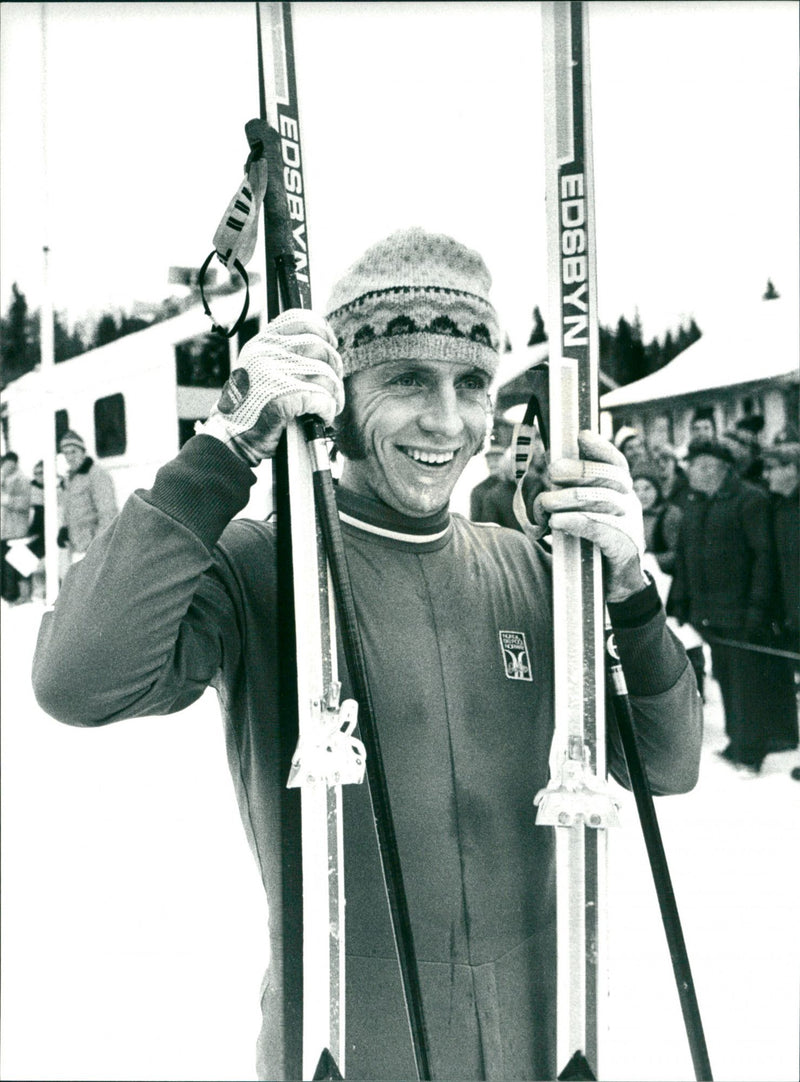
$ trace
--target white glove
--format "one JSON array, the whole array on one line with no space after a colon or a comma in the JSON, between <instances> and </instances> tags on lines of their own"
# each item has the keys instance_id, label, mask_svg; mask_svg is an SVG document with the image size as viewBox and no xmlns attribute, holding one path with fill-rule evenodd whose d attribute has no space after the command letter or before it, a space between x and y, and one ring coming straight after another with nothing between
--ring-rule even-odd
<instances>
[{"instance_id":1,"label":"white glove","mask_svg":"<svg viewBox=\"0 0 800 1082\"><path fill-rule=\"evenodd\" d=\"M250 465L257 465L262 459L271 457L288 422L305 414L317 415L329 426L344 405L342 362L336 348L336 338L326 322L308 310L292 309L283 313L270 323L265 331L247 342L240 352L238 361L208 419L195 427L196 433L210 435L222 441Z\"/></svg>"},{"instance_id":2,"label":"white glove","mask_svg":"<svg viewBox=\"0 0 800 1082\"><path fill-rule=\"evenodd\" d=\"M641 558L644 552L644 531L641 505L634 492L628 464L623 454L609 442L595 433L588 431L579 434L580 459L560 459L551 463L548 471L549 481L556 487L537 496L533 509L536 524L588 540L600 548L605 558L606 601L621 601L644 588L648 583L642 571Z\"/></svg>"}]
</instances>

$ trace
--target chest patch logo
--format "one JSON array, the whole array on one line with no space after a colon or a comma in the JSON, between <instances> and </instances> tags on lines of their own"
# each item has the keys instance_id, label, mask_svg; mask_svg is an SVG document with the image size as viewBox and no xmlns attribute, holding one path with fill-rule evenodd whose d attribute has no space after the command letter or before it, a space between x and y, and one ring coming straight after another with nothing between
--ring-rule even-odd
<instances>
[{"instance_id":1,"label":"chest patch logo","mask_svg":"<svg viewBox=\"0 0 800 1082\"><path fill-rule=\"evenodd\" d=\"M524 632L506 631L500 630L499 634L506 675L508 679L532 681L532 672L527 642Z\"/></svg>"}]
</instances>

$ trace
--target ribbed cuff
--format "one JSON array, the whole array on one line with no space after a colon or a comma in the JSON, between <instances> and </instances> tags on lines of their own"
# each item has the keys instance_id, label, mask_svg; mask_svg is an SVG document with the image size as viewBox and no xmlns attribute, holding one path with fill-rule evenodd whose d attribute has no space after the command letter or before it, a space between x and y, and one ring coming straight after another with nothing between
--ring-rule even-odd
<instances>
[{"instance_id":1,"label":"ribbed cuff","mask_svg":"<svg viewBox=\"0 0 800 1082\"><path fill-rule=\"evenodd\" d=\"M615 628L640 626L652 619L661 608L661 601L654 582L649 573L645 572L645 576L648 580L648 585L641 590L625 600L620 602L609 602L607 607L612 624Z\"/></svg>"},{"instance_id":2,"label":"ribbed cuff","mask_svg":"<svg viewBox=\"0 0 800 1082\"><path fill-rule=\"evenodd\" d=\"M672 688L682 674L688 662L684 649L667 628L665 614L656 588L651 578L648 586L623 602L609 603L608 608L616 644L629 693L638 696L658 695Z\"/></svg>"},{"instance_id":3,"label":"ribbed cuff","mask_svg":"<svg viewBox=\"0 0 800 1082\"><path fill-rule=\"evenodd\" d=\"M188 528L211 550L232 518L246 506L251 488L256 479L253 470L224 444L213 436L197 435L188 440L175 458L158 471L153 487L139 492L140 497L166 513Z\"/></svg>"}]
</instances>

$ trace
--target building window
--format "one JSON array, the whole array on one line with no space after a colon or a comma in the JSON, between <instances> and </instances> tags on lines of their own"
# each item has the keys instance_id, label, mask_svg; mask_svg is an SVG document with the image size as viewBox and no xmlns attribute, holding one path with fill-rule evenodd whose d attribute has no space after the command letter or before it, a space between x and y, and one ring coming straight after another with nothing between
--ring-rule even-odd
<instances>
[{"instance_id":1,"label":"building window","mask_svg":"<svg viewBox=\"0 0 800 1082\"><path fill-rule=\"evenodd\" d=\"M178 432L179 442L179 449L195 434L195 428L196 420L205 420L205 418L179 418L178 421L179 434Z\"/></svg>"},{"instance_id":2,"label":"building window","mask_svg":"<svg viewBox=\"0 0 800 1082\"><path fill-rule=\"evenodd\" d=\"M660 414L649 418L647 428L647 441L653 447L665 444L672 444L674 441L673 419L671 414Z\"/></svg>"},{"instance_id":3,"label":"building window","mask_svg":"<svg viewBox=\"0 0 800 1082\"><path fill-rule=\"evenodd\" d=\"M230 364L228 339L218 334L208 333L176 344L175 349L177 385L182 386L221 388L229 376Z\"/></svg>"},{"instance_id":4,"label":"building window","mask_svg":"<svg viewBox=\"0 0 800 1082\"><path fill-rule=\"evenodd\" d=\"M255 336L259 331L260 323L260 319L256 316L245 321L237 333L237 343L238 351L240 352L245 343Z\"/></svg>"},{"instance_id":5,"label":"building window","mask_svg":"<svg viewBox=\"0 0 800 1082\"><path fill-rule=\"evenodd\" d=\"M120 392L94 401L94 410L95 446L98 457L109 457L124 454L127 446L125 408L124 396Z\"/></svg>"}]
</instances>

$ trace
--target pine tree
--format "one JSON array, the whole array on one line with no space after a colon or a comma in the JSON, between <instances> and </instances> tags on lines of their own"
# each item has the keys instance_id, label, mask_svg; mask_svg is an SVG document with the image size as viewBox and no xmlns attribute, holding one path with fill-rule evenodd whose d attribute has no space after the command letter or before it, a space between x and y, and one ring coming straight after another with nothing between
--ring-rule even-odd
<instances>
[{"instance_id":1,"label":"pine tree","mask_svg":"<svg viewBox=\"0 0 800 1082\"><path fill-rule=\"evenodd\" d=\"M768 279L766 290L762 297L763 300L779 299L780 295L777 291L771 279Z\"/></svg>"},{"instance_id":2,"label":"pine tree","mask_svg":"<svg viewBox=\"0 0 800 1082\"><path fill-rule=\"evenodd\" d=\"M686 348L690 344L688 328L682 323L675 338L675 354L676 356Z\"/></svg>"},{"instance_id":3,"label":"pine tree","mask_svg":"<svg viewBox=\"0 0 800 1082\"><path fill-rule=\"evenodd\" d=\"M532 346L545 342L548 338L540 309L537 305L533 311L533 327L527 345Z\"/></svg>"},{"instance_id":4,"label":"pine tree","mask_svg":"<svg viewBox=\"0 0 800 1082\"><path fill-rule=\"evenodd\" d=\"M119 326L119 336L121 337L138 331L144 329L150 325L149 321L137 316L123 314Z\"/></svg>"},{"instance_id":5,"label":"pine tree","mask_svg":"<svg viewBox=\"0 0 800 1082\"><path fill-rule=\"evenodd\" d=\"M78 329L69 330L63 313L54 313L54 362L57 363L68 360L85 352L85 345Z\"/></svg>"},{"instance_id":6,"label":"pine tree","mask_svg":"<svg viewBox=\"0 0 800 1082\"><path fill-rule=\"evenodd\" d=\"M646 373L650 374L658 370L662 365L662 351L658 338L654 337L645 347L645 365Z\"/></svg>"},{"instance_id":7,"label":"pine tree","mask_svg":"<svg viewBox=\"0 0 800 1082\"><path fill-rule=\"evenodd\" d=\"M599 347L599 363L601 370L607 374L615 383L621 384L618 366L614 348L614 334L610 328L600 325L598 329Z\"/></svg>"},{"instance_id":8,"label":"pine tree","mask_svg":"<svg viewBox=\"0 0 800 1082\"><path fill-rule=\"evenodd\" d=\"M110 313L104 313L98 322L91 345L95 348L105 345L115 340L120 337L120 331L115 316Z\"/></svg>"},{"instance_id":9,"label":"pine tree","mask_svg":"<svg viewBox=\"0 0 800 1082\"><path fill-rule=\"evenodd\" d=\"M689 321L688 334L689 338L688 345L692 344L702 336L702 332L693 317Z\"/></svg>"},{"instance_id":10,"label":"pine tree","mask_svg":"<svg viewBox=\"0 0 800 1082\"><path fill-rule=\"evenodd\" d=\"M630 362L631 370L634 372L633 379L639 379L647 374L645 346L643 340L643 334L640 313L639 315L638 308L635 312L634 320L631 326L631 345Z\"/></svg>"},{"instance_id":11,"label":"pine tree","mask_svg":"<svg viewBox=\"0 0 800 1082\"><path fill-rule=\"evenodd\" d=\"M617 379L620 384L625 384L635 381L645 374L644 369L644 351L641 339L641 328L628 323L624 316L620 316L617 325L613 350L615 358L618 375Z\"/></svg>"},{"instance_id":12,"label":"pine tree","mask_svg":"<svg viewBox=\"0 0 800 1082\"><path fill-rule=\"evenodd\" d=\"M667 331L664 337L662 348L662 366L672 360L677 354L674 341L671 332Z\"/></svg>"},{"instance_id":13,"label":"pine tree","mask_svg":"<svg viewBox=\"0 0 800 1082\"><path fill-rule=\"evenodd\" d=\"M86 347L78 329L70 331L67 324L65 314L58 312L53 313L53 335L54 363L58 363L72 358L84 352ZM41 362L41 311L37 310L29 319L29 336L31 344L37 363Z\"/></svg>"},{"instance_id":14,"label":"pine tree","mask_svg":"<svg viewBox=\"0 0 800 1082\"><path fill-rule=\"evenodd\" d=\"M34 368L38 360L38 351L33 347L27 300L24 294L15 281L12 286L12 297L7 316L0 321L0 336L2 340L0 347L0 364L2 368L2 382L3 386Z\"/></svg>"}]
</instances>

